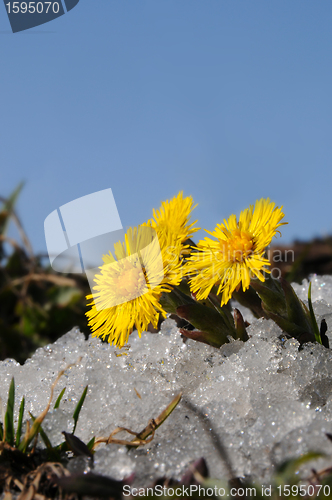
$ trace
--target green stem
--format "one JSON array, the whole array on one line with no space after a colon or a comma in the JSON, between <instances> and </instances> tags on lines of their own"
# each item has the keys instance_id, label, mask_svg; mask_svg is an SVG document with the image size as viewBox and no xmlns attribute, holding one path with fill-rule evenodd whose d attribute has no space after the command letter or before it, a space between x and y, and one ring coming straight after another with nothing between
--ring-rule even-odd
<instances>
[{"instance_id":1,"label":"green stem","mask_svg":"<svg viewBox=\"0 0 332 500\"><path fill-rule=\"evenodd\" d=\"M309 283L308 294L308 304L310 313L311 321L313 327L315 338L318 343L322 344L321 338L319 330L314 312L312 304L311 295L311 282Z\"/></svg>"}]
</instances>

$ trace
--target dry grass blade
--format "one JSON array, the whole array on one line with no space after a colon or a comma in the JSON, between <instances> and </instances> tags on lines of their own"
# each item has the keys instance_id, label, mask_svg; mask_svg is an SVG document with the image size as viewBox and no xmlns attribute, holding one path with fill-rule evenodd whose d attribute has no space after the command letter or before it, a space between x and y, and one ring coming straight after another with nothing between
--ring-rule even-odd
<instances>
[{"instance_id":1,"label":"dry grass blade","mask_svg":"<svg viewBox=\"0 0 332 500\"><path fill-rule=\"evenodd\" d=\"M10 482L12 481L21 493L18 495L17 500L28 500L32 499L37 500L46 500L48 497L47 492L48 488L54 486L54 478L62 478L70 475L69 471L67 470L59 463L46 462L37 467L35 470L26 474L23 479L23 484L21 480L11 478L6 487L7 491L10 492ZM61 498L61 496L57 498Z\"/></svg>"},{"instance_id":2,"label":"dry grass blade","mask_svg":"<svg viewBox=\"0 0 332 500\"><path fill-rule=\"evenodd\" d=\"M14 479L13 481L16 487L21 491L23 491L24 487L23 483L17 479Z\"/></svg>"},{"instance_id":3,"label":"dry grass blade","mask_svg":"<svg viewBox=\"0 0 332 500\"><path fill-rule=\"evenodd\" d=\"M34 281L48 281L60 286L68 286L73 287L76 285L76 281L70 278L63 277L44 273L39 273L37 274L33 273L23 277L15 279L11 281L11 285L14 286L20 285L27 282Z\"/></svg>"},{"instance_id":4,"label":"dry grass blade","mask_svg":"<svg viewBox=\"0 0 332 500\"><path fill-rule=\"evenodd\" d=\"M28 419L26 422L26 429L24 438L22 442L25 440L27 440L30 432L30 422Z\"/></svg>"},{"instance_id":5,"label":"dry grass blade","mask_svg":"<svg viewBox=\"0 0 332 500\"><path fill-rule=\"evenodd\" d=\"M152 429L152 436L148 439L145 440L138 437L140 433L137 433L127 428L123 427L118 427L107 437L101 437L96 439L93 448L99 444L104 442L105 444L109 444L113 443L132 447L135 446L143 445L148 443L152 440L154 436L155 426L154 420L152 419L146 428ZM124 431L132 435L134 435L137 437L131 441L119 439L112 437L122 431Z\"/></svg>"},{"instance_id":6,"label":"dry grass blade","mask_svg":"<svg viewBox=\"0 0 332 500\"><path fill-rule=\"evenodd\" d=\"M11 493L9 491L5 491L4 493L3 500L12 500L12 498L13 498Z\"/></svg>"},{"instance_id":7,"label":"dry grass blade","mask_svg":"<svg viewBox=\"0 0 332 500\"><path fill-rule=\"evenodd\" d=\"M21 222L14 209L14 204L10 202L9 210L10 216L14 221L16 225L22 241L24 244L27 251L30 256L33 256L33 252L31 244L23 228L23 226ZM0 201L1 201L6 205L7 205L9 200L0 196Z\"/></svg>"},{"instance_id":8,"label":"dry grass blade","mask_svg":"<svg viewBox=\"0 0 332 500\"><path fill-rule=\"evenodd\" d=\"M123 427L118 427L107 437L100 437L95 440L93 447L93 449L99 444L104 443L109 444L111 443L123 445L130 447L137 447L141 445L144 445L152 441L155 431L166 419L170 415L177 405L181 399L183 393L179 393L171 402L161 414L155 419L151 419L146 427L142 431L137 433L127 428ZM136 436L132 441L117 439L112 437L122 431L124 431L130 434Z\"/></svg>"},{"instance_id":9,"label":"dry grass blade","mask_svg":"<svg viewBox=\"0 0 332 500\"><path fill-rule=\"evenodd\" d=\"M23 490L18 497L17 500L32 500L35 496L36 491L34 485L30 485L29 487L23 489Z\"/></svg>"},{"instance_id":10,"label":"dry grass blade","mask_svg":"<svg viewBox=\"0 0 332 500\"><path fill-rule=\"evenodd\" d=\"M6 242L10 244L16 251L20 251L21 249L20 245L13 239L9 237L6 235L0 234L0 242Z\"/></svg>"},{"instance_id":11,"label":"dry grass blade","mask_svg":"<svg viewBox=\"0 0 332 500\"><path fill-rule=\"evenodd\" d=\"M157 418L153 420L154 424L152 425L150 420L150 422L146 428L141 431L137 437L141 440L145 440L150 434L160 426L173 411L176 407L180 401L182 396L182 392L180 392L171 402L166 408ZM130 445L135 447L135 444Z\"/></svg>"},{"instance_id":12,"label":"dry grass blade","mask_svg":"<svg viewBox=\"0 0 332 500\"><path fill-rule=\"evenodd\" d=\"M332 473L332 467L328 467L319 471L312 469L312 474L307 480L311 482L315 480L320 481L327 476L331 475Z\"/></svg>"},{"instance_id":13,"label":"dry grass blade","mask_svg":"<svg viewBox=\"0 0 332 500\"><path fill-rule=\"evenodd\" d=\"M3 204L1 208L0 215L1 213L0 231L2 234L6 234L10 221L10 217L19 197L21 191L24 186L25 182L20 182L14 190L9 196L5 198L1 197L0 198Z\"/></svg>"},{"instance_id":14,"label":"dry grass blade","mask_svg":"<svg viewBox=\"0 0 332 500\"><path fill-rule=\"evenodd\" d=\"M134 386L134 390L136 394L139 399L143 399L142 398L140 394L136 389Z\"/></svg>"},{"instance_id":15,"label":"dry grass blade","mask_svg":"<svg viewBox=\"0 0 332 500\"><path fill-rule=\"evenodd\" d=\"M193 483L202 484L205 480L205 479L209 477L209 472L207 464L205 459L202 457L198 459L193 463L192 462L181 478L181 484L186 485L195 484Z\"/></svg>"},{"instance_id":16,"label":"dry grass blade","mask_svg":"<svg viewBox=\"0 0 332 500\"><path fill-rule=\"evenodd\" d=\"M33 499L33 498L37 500L37 496L42 496L37 494L42 476L44 472L44 467L43 465L39 467L32 474L28 474L25 478L25 482L23 491L21 493L18 498L18 500L29 500ZM29 479L31 475L32 477L32 483L31 481L29 485Z\"/></svg>"},{"instance_id":17,"label":"dry grass blade","mask_svg":"<svg viewBox=\"0 0 332 500\"><path fill-rule=\"evenodd\" d=\"M52 444L51 444L50 440L45 432L40 425L39 429L39 433L48 451L49 458L55 462L60 461L60 456L56 448L53 448ZM29 412L30 415L33 421L35 421L35 418L31 412ZM37 445L37 441L36 438L38 437L38 433L35 438L36 442L34 445L33 450L33 452L36 445Z\"/></svg>"},{"instance_id":18,"label":"dry grass blade","mask_svg":"<svg viewBox=\"0 0 332 500\"><path fill-rule=\"evenodd\" d=\"M3 500L10 500L12 499L12 495L10 491L10 489L11 483L13 479L13 476L9 475L6 479L5 482L4 491L4 495Z\"/></svg>"},{"instance_id":19,"label":"dry grass blade","mask_svg":"<svg viewBox=\"0 0 332 500\"><path fill-rule=\"evenodd\" d=\"M37 434L39 430L40 426L48 412L52 401L53 397L54 390L59 380L66 370L80 362L81 356L76 363L70 363L67 367L60 371L56 378L51 387L51 392L50 396L49 401L45 409L35 420L30 430L21 443L19 447L20 451L26 452L28 446L32 440Z\"/></svg>"}]
</instances>

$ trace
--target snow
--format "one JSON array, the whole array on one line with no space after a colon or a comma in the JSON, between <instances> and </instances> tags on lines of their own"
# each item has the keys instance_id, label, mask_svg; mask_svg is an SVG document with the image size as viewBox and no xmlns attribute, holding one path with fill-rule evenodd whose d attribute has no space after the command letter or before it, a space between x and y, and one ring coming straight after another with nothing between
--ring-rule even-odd
<instances>
[{"instance_id":1,"label":"snow","mask_svg":"<svg viewBox=\"0 0 332 500\"><path fill-rule=\"evenodd\" d=\"M13 360L0 361L0 396L5 406L11 377L15 377L16 401L15 414L17 419L19 401L24 394L26 402L25 417L29 418L29 410L35 417L46 407L50 394L50 388L59 371L71 363L77 363L67 369L55 389L54 403L62 388L66 390L59 409L50 411L42 425L54 446L63 440L62 431L72 432L72 414L85 386L88 385L88 393L81 412L75 434L86 443L94 436L107 436L119 425L139 433L152 418L156 418L178 393L182 391L182 400L170 416L156 431L154 439L145 446L129 450L124 446L113 444L98 446L94 458L94 471L120 480L135 471L137 485L147 485L160 476L180 478L190 463L203 455L207 461L211 477L228 478L230 473L239 476L251 476L267 484L276 464L287 458L298 456L310 450L331 453L331 444L324 434L332 432L332 352L319 344L306 344L300 352L297 340L287 338L272 320L253 320L248 330L249 338L248 342L235 341L218 349L189 340L184 343L173 320L167 318L158 334L145 333L139 338L136 331L129 337L130 347L120 351L96 338L85 339L76 327L54 343L40 349L22 366ZM328 335L332 346L332 276L313 276L311 280L315 313L319 322L324 316L328 325ZM74 472L90 470L91 464L89 460L79 457L70 461L70 469ZM308 283L305 279L302 285L292 285L302 300L307 299ZM228 464L221 458L216 441L216 434L227 452ZM313 464L317 469L331 464L327 458L320 458ZM128 435L119 433L118 438L133 439ZM310 472L311 464L302 473Z\"/></svg>"}]
</instances>

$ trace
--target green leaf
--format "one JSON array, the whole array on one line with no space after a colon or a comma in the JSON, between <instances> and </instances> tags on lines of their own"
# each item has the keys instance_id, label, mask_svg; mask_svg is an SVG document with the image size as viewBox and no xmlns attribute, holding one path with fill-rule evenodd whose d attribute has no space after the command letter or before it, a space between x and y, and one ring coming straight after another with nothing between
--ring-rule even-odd
<instances>
[{"instance_id":1,"label":"green leaf","mask_svg":"<svg viewBox=\"0 0 332 500\"><path fill-rule=\"evenodd\" d=\"M252 311L253 315L257 318L264 317L265 313L261 306L261 299L253 288L251 286L244 292L241 287L238 291L235 290L232 295L232 298L239 302L242 305L246 307Z\"/></svg>"},{"instance_id":2,"label":"green leaf","mask_svg":"<svg viewBox=\"0 0 332 500\"><path fill-rule=\"evenodd\" d=\"M46 407L39 415L34 421L32 427L24 438L21 442L19 446L19 450L25 453L31 441L37 436L40 429L41 424L46 416L50 408L51 402L52 401L54 388L57 383L59 379L71 365L68 365L67 367L59 372L57 377L53 383L51 387L51 392L50 397L48 403Z\"/></svg>"},{"instance_id":3,"label":"green leaf","mask_svg":"<svg viewBox=\"0 0 332 500\"><path fill-rule=\"evenodd\" d=\"M227 335L236 336L235 326L232 330L227 321L217 310L205 306L195 301L193 304L187 304L177 307L176 314L181 318L186 320L197 329L206 333L207 343L217 347L229 342Z\"/></svg>"},{"instance_id":4,"label":"green leaf","mask_svg":"<svg viewBox=\"0 0 332 500\"><path fill-rule=\"evenodd\" d=\"M284 293L280 284L278 280L274 279L269 275L262 284L259 279L255 278L251 279L250 284L260 297L262 301L262 306L263 310L269 313L270 309L274 314L277 314L285 318L287 317L287 308Z\"/></svg>"},{"instance_id":5,"label":"green leaf","mask_svg":"<svg viewBox=\"0 0 332 500\"><path fill-rule=\"evenodd\" d=\"M322 345L328 349L329 349L329 340L327 336L326 337L327 328L328 330L327 324L325 319L323 319L321 320L320 331L320 336Z\"/></svg>"},{"instance_id":6,"label":"green leaf","mask_svg":"<svg viewBox=\"0 0 332 500\"><path fill-rule=\"evenodd\" d=\"M185 279L184 278L176 288L182 292L184 294L190 297L191 299L191 292L189 284L187 280Z\"/></svg>"},{"instance_id":7,"label":"green leaf","mask_svg":"<svg viewBox=\"0 0 332 500\"><path fill-rule=\"evenodd\" d=\"M297 472L300 466L306 463L316 459L324 457L326 455L322 453L310 451L294 459L289 459L283 462L278 466L275 477L276 484L296 484L298 481Z\"/></svg>"},{"instance_id":8,"label":"green leaf","mask_svg":"<svg viewBox=\"0 0 332 500\"><path fill-rule=\"evenodd\" d=\"M209 332L197 330L188 330L184 328L180 328L179 331L182 335L195 341L207 344L217 348L221 347L221 345L220 340L216 340L214 335L209 333Z\"/></svg>"},{"instance_id":9,"label":"green leaf","mask_svg":"<svg viewBox=\"0 0 332 500\"><path fill-rule=\"evenodd\" d=\"M248 336L245 326L244 320L242 315L240 311L236 308L234 310L234 321L237 334L237 338L243 341L247 341L249 337Z\"/></svg>"},{"instance_id":10,"label":"green leaf","mask_svg":"<svg viewBox=\"0 0 332 500\"><path fill-rule=\"evenodd\" d=\"M15 392L15 388L14 377L13 377L10 384L8 395L7 408L6 410L4 426L5 440L7 442L13 447L14 441L14 410Z\"/></svg>"},{"instance_id":11,"label":"green leaf","mask_svg":"<svg viewBox=\"0 0 332 500\"><path fill-rule=\"evenodd\" d=\"M309 312L307 308L303 302L299 298L296 294L292 286L285 279L281 278L280 280L283 291L284 291L287 308L287 318L290 322L295 324L300 327L305 331L310 331L308 332L314 333L310 319Z\"/></svg>"},{"instance_id":12,"label":"green leaf","mask_svg":"<svg viewBox=\"0 0 332 500\"><path fill-rule=\"evenodd\" d=\"M79 416L80 412L86 396L88 388L88 386L86 386L78 403L76 407L73 415L74 423L74 427L72 433L73 434L74 434Z\"/></svg>"},{"instance_id":13,"label":"green leaf","mask_svg":"<svg viewBox=\"0 0 332 500\"><path fill-rule=\"evenodd\" d=\"M299 341L301 345L307 342L315 342L315 340L321 342L318 327L315 318L311 316L309 311L303 302L299 299L291 285L285 280L281 278L279 281L270 277L262 284L256 280L252 280L251 284L262 300L262 308L277 325L290 335L294 337Z\"/></svg>"},{"instance_id":14,"label":"green leaf","mask_svg":"<svg viewBox=\"0 0 332 500\"><path fill-rule=\"evenodd\" d=\"M22 426L23 418L25 403L25 399L23 396L20 405L19 416L16 434L16 442L15 440L16 447L18 447L20 443L21 438Z\"/></svg>"},{"instance_id":15,"label":"green leaf","mask_svg":"<svg viewBox=\"0 0 332 500\"><path fill-rule=\"evenodd\" d=\"M310 314L311 322L314 332L315 338L318 343L322 344L321 338L319 330L314 312L312 304L311 295L311 282L309 283L308 294L308 303Z\"/></svg>"},{"instance_id":16,"label":"green leaf","mask_svg":"<svg viewBox=\"0 0 332 500\"><path fill-rule=\"evenodd\" d=\"M95 436L93 436L93 437L87 444L87 448L91 451L93 448L95 440Z\"/></svg>"},{"instance_id":17,"label":"green leaf","mask_svg":"<svg viewBox=\"0 0 332 500\"><path fill-rule=\"evenodd\" d=\"M234 319L231 311L232 311L230 307L230 303L224 304L226 305L221 306L220 303L221 302L217 295L211 291L209 295L207 300L212 306L221 316L231 335L235 338L237 338L236 333L234 329L235 325L234 323Z\"/></svg>"},{"instance_id":18,"label":"green leaf","mask_svg":"<svg viewBox=\"0 0 332 500\"><path fill-rule=\"evenodd\" d=\"M33 420L33 424L27 436L26 435L20 443L18 449L24 453L26 453L28 447L32 440L37 436L40 431L41 427L41 424L45 417L49 409L49 403L47 407L37 418L30 415Z\"/></svg>"},{"instance_id":19,"label":"green leaf","mask_svg":"<svg viewBox=\"0 0 332 500\"><path fill-rule=\"evenodd\" d=\"M283 317L273 313L269 309L268 313L271 319L285 332L296 339L301 345L308 342L314 342L315 338L312 332L308 331L304 331L302 327L300 327L289 321ZM264 309L264 304L263 307Z\"/></svg>"},{"instance_id":20,"label":"green leaf","mask_svg":"<svg viewBox=\"0 0 332 500\"><path fill-rule=\"evenodd\" d=\"M41 422L37 419L35 419L27 437L24 437L22 441L20 443L18 449L24 453L26 453L28 447L31 441L33 440L40 430Z\"/></svg>"},{"instance_id":21,"label":"green leaf","mask_svg":"<svg viewBox=\"0 0 332 500\"><path fill-rule=\"evenodd\" d=\"M163 292L160 297L159 301L162 306L166 312L176 314L177 307L187 304L195 304L196 302L194 299L187 295L177 288L173 288L171 292Z\"/></svg>"},{"instance_id":22,"label":"green leaf","mask_svg":"<svg viewBox=\"0 0 332 500\"><path fill-rule=\"evenodd\" d=\"M55 409L57 409L59 406L62 398L66 389L66 387L64 387L60 393L55 403L54 408Z\"/></svg>"},{"instance_id":23,"label":"green leaf","mask_svg":"<svg viewBox=\"0 0 332 500\"><path fill-rule=\"evenodd\" d=\"M52 447L50 440L45 432L40 425L39 428L39 432L42 439L48 451L49 457L49 459L54 461L59 462L61 458L59 453L57 452L56 448ZM31 412L29 412L30 415L34 423L36 421L36 417L33 416Z\"/></svg>"},{"instance_id":24,"label":"green leaf","mask_svg":"<svg viewBox=\"0 0 332 500\"><path fill-rule=\"evenodd\" d=\"M87 456L91 458L93 458L93 454L91 450L89 449L87 445L76 436L67 432L63 431L62 434L64 435L68 448L77 456Z\"/></svg>"}]
</instances>

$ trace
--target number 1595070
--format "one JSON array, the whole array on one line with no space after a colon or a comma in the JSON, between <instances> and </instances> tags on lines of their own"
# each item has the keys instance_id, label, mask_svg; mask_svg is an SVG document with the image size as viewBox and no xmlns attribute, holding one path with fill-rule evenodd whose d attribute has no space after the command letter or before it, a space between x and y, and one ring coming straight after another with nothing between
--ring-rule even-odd
<instances>
[{"instance_id":1,"label":"number 1595070","mask_svg":"<svg viewBox=\"0 0 332 500\"><path fill-rule=\"evenodd\" d=\"M27 2L21 2L15 1L13 2L8 2L6 5L8 14L12 13L16 14L17 13L32 13L30 14L37 13L46 13L46 14L50 11L56 14L59 12L60 7L58 2L37 2L33 1Z\"/></svg>"}]
</instances>

